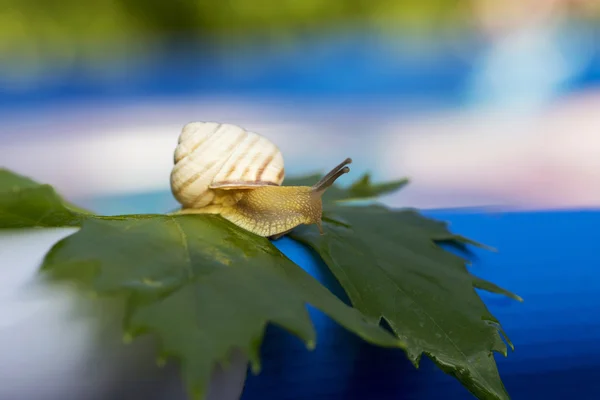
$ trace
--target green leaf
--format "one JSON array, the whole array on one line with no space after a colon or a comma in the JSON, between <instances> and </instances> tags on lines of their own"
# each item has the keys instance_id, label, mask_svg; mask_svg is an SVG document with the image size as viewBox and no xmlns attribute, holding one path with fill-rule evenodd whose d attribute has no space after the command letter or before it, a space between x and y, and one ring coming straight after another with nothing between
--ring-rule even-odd
<instances>
[{"instance_id":1,"label":"green leaf","mask_svg":"<svg viewBox=\"0 0 600 400\"><path fill-rule=\"evenodd\" d=\"M398 180L384 183L372 184L370 174L366 173L359 179L352 184L346 191L347 192L344 198L349 199L366 199L379 197L386 194L394 192L408 184L409 180L405 178Z\"/></svg>"},{"instance_id":2,"label":"green leaf","mask_svg":"<svg viewBox=\"0 0 600 400\"><path fill-rule=\"evenodd\" d=\"M38 183L28 178L16 174L5 169L0 169L0 228L51 227L78 226L89 214L83 210L63 200L54 190L51 186Z\"/></svg>"},{"instance_id":3,"label":"green leaf","mask_svg":"<svg viewBox=\"0 0 600 400\"><path fill-rule=\"evenodd\" d=\"M341 187L336 185L329 188L325 193L323 197L324 201L346 201L372 199L394 192L408 184L409 180L405 178L399 180L377 184L372 184L370 173L365 173L363 176L348 187ZM322 175L316 174L309 176L289 179L283 183L287 186L311 186L320 180Z\"/></svg>"},{"instance_id":4,"label":"green leaf","mask_svg":"<svg viewBox=\"0 0 600 400\"><path fill-rule=\"evenodd\" d=\"M508 341L495 317L489 312L475 291L475 287L507 295L518 300L518 296L470 274L464 259L441 248L436 242L446 241L463 243L468 240L448 231L444 223L425 218L413 210L393 211L381 206L356 207L329 205L324 216L324 236L310 227L301 227L292 232L291 237L307 244L319 253L348 295L353 305L374 321L384 318L399 338L407 343L406 354L417 367L422 353L428 356L446 372L455 376L475 395L482 399L508 399L507 394L499 376L492 352L508 353L503 337Z\"/></svg>"},{"instance_id":5,"label":"green leaf","mask_svg":"<svg viewBox=\"0 0 600 400\"><path fill-rule=\"evenodd\" d=\"M496 367L493 352L507 353L506 340L511 346L500 325L475 292L477 288L522 300L508 291L469 273L466 260L441 248L440 243L449 243L464 250L467 245L485 246L449 231L444 223L425 218L410 209L393 211L381 206L356 207L345 204L351 200L370 199L394 191L406 184L407 180L373 185L368 174L346 188L332 187L326 192L323 236L312 226L298 227L291 235L317 251L345 289L355 308L348 307L321 285L283 255L267 240L246 232L215 215L137 215L106 217L93 215L66 202L51 188L5 170L0 170L0 227L81 226L79 231L56 244L44 261L43 271L55 278L78 284L97 295L127 299L126 339L146 333L156 334L162 344L160 359L172 356L181 360L185 379L192 393L201 399L215 363L225 363L234 348L242 349L252 361L255 370L259 369L258 351L266 323L275 323L300 337L311 349L315 343L315 333L304 304L311 304L365 340L383 346L404 348L410 360L417 366L422 353L430 357L445 371L457 377L473 394L482 399L508 399ZM286 181L288 185L313 185L321 176ZM383 317L392 328L396 338L377 326Z\"/></svg>"},{"instance_id":6,"label":"green leaf","mask_svg":"<svg viewBox=\"0 0 600 400\"><path fill-rule=\"evenodd\" d=\"M76 282L99 295L122 295L127 299L128 307L125 329L128 339L147 332L156 334L162 344L161 357L172 356L182 361L184 378L195 397L201 398L206 390L212 368L217 363L225 363L234 347L240 349L249 356L255 369L259 368L258 352L266 324L270 322L281 326L301 338L310 349L315 345L315 332L305 306L311 304L357 335L380 346L401 347L404 343L375 324L355 309L347 306L313 278L283 255L266 239L242 230L218 216L206 215L188 215L108 218L84 221L81 230L57 243L46 257L43 269L53 277Z\"/></svg>"}]
</instances>

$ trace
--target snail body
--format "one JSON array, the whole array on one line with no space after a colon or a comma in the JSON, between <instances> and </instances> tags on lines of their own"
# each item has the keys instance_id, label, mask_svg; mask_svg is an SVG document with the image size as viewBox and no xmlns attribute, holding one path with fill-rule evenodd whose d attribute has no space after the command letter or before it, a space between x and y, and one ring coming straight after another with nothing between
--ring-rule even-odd
<instances>
[{"instance_id":1,"label":"snail body","mask_svg":"<svg viewBox=\"0 0 600 400\"><path fill-rule=\"evenodd\" d=\"M285 174L283 157L279 149L266 138L235 125L210 122L195 122L185 125L179 138L174 157L174 166L171 173L171 187L173 194L182 207L179 213L199 213L218 214L236 225L260 236L278 238L300 224L316 224L321 232L322 203L321 196L339 177L349 171L347 164L352 162L348 157L313 186L282 186Z\"/></svg>"}]
</instances>

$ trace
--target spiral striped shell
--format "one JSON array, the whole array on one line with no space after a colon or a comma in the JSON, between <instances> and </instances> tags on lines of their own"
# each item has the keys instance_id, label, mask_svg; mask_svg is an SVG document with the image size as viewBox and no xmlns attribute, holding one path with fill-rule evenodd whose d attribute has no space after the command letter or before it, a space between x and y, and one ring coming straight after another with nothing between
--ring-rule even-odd
<instances>
[{"instance_id":1,"label":"spiral striped shell","mask_svg":"<svg viewBox=\"0 0 600 400\"><path fill-rule=\"evenodd\" d=\"M171 173L171 189L176 199L185 208L200 208L209 205L215 201L215 190L240 189L248 189L268 185L280 186L284 178L284 166L283 157L279 149L267 139L255 133L249 132L238 126L211 122L194 122L183 126L174 155L174 166Z\"/></svg>"}]
</instances>

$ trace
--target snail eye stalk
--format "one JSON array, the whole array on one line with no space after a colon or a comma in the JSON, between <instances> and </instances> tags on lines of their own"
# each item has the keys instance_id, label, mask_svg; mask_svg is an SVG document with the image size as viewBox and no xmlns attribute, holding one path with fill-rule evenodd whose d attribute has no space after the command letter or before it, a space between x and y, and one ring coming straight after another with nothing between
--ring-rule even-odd
<instances>
[{"instance_id":1,"label":"snail eye stalk","mask_svg":"<svg viewBox=\"0 0 600 400\"><path fill-rule=\"evenodd\" d=\"M316 192L323 192L335 182L338 178L344 174L348 173L351 170L346 166L351 163L352 163L352 159L347 157L344 161L335 167L313 186L312 189Z\"/></svg>"}]
</instances>

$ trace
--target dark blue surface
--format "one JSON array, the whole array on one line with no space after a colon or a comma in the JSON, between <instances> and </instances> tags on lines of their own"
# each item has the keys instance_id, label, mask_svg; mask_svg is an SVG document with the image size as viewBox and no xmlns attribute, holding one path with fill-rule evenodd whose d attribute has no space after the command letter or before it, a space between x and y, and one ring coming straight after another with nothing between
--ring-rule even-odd
<instances>
[{"instance_id":1,"label":"dark blue surface","mask_svg":"<svg viewBox=\"0 0 600 400\"><path fill-rule=\"evenodd\" d=\"M600 252L598 248L600 212L538 212L491 214L446 211L427 213L435 218L450 221L452 230L499 249L498 253L475 250L474 273L521 295L525 301L520 303L495 295L480 292L488 307L501 322L516 347L507 357L496 355L502 378L512 399L600 399ZM457 381L441 372L429 360L423 359L420 370L415 370L401 351L386 350L370 346L341 328L317 311L311 309L318 335L316 349L311 353L294 337L276 328L269 328L263 350L263 370L259 376L249 376L243 400L288 399L467 399L472 397ZM339 294L339 287L304 247L288 239L283 239L276 244L288 256Z\"/></svg>"}]
</instances>

